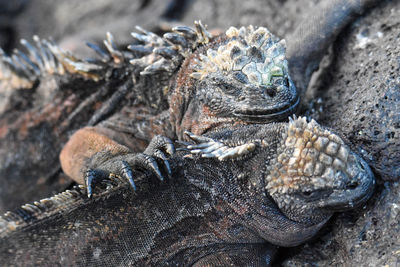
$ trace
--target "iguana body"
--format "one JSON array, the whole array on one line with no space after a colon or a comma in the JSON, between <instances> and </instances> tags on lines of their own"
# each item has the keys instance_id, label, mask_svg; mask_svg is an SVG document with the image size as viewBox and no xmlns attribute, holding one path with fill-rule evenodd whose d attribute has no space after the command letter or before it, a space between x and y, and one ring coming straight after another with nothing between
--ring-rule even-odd
<instances>
[{"instance_id":1,"label":"iguana body","mask_svg":"<svg viewBox=\"0 0 400 267\"><path fill-rule=\"evenodd\" d=\"M83 126L97 124L112 114L117 114L99 127L107 128L108 137L128 146L133 151L142 151L154 135L163 134L173 139L177 137L182 138L183 130L190 130L197 134L216 128L239 123L261 123L280 118L284 119L296 106L296 94L292 88L287 93L288 98L275 97L272 102L262 104L263 112L254 112L271 116L254 120L245 116L231 118L234 110L221 110L224 114L213 112L206 108L208 102L194 103L207 96L207 89L196 96L186 95L187 99L180 99L190 88L181 85L175 87L179 74L184 81L191 81L184 71L177 72L184 59L191 55L192 48L183 48L174 33L168 37L174 41L173 50L177 47L178 55L174 54L168 55L168 50L154 50L165 45L166 40L148 33L136 36L131 52L119 52L110 35L107 41L107 51L101 53L101 59L89 62L77 59L54 46L49 50L47 42L37 41L39 55L28 48L33 65L24 63L25 68L18 63L25 60L17 52L17 61L3 58L2 86L11 90L18 88L36 88L37 93L13 99L13 105L8 108L12 113L3 112L1 126L2 150L8 151L2 158L3 165L0 173L2 177L14 177L2 183L7 190L0 192L7 200L3 205L9 208L12 202L21 202L20 197L26 195L25 201L38 193L38 186L43 197L49 194L47 185L53 181L66 181L58 178L59 168L55 158L70 133ZM308 64L312 61L312 67L321 58L326 48L345 25L373 1L349 1L346 9L342 9L342 1L327 1L317 7L330 14L342 14L339 20L334 17L319 17L313 20L320 28L310 30L308 36L301 32L289 39L299 41L288 46L290 71L301 93L311 74ZM24 193L15 193L22 183L30 183L31 192L24 189ZM149 75L140 75L141 71L151 65L156 66L147 70L157 70ZM167 58L166 65L153 63L162 58L160 54ZM165 92L167 87L171 95L169 111ZM239 103L244 112L251 113L247 106ZM39 178L26 181L26 176L33 176ZM74 178L82 183L82 176ZM314 36L325 36L317 41ZM215 45L219 42L212 41L209 46ZM139 59L148 52L150 56ZM307 49L298 50L303 44ZM185 120L180 122L180 116L184 116ZM256 98L265 99L256 93ZM133 65L128 62L135 58ZM304 66L294 71L296 66ZM61 183L56 188L66 186ZM24 118L16 121L17 116ZM35 102L35 96L41 99ZM335 21L335 28L330 26ZM194 44L192 39L189 44ZM55 89L49 92L49 88Z\"/></svg>"},{"instance_id":2,"label":"iguana body","mask_svg":"<svg viewBox=\"0 0 400 267\"><path fill-rule=\"evenodd\" d=\"M295 246L311 238L336 211L346 210L364 203L371 195L374 185L373 175L366 163L349 149L338 136L313 121L308 123L302 118L286 123L274 123L267 125L252 125L219 130L204 137L190 135L195 139L209 142L188 146L191 151L209 157L206 153L207 149L218 143L227 150L246 145L252 148L238 158L227 160L211 159L181 152L170 159L172 174L168 182L158 183L155 176L148 175L140 176L136 171L138 190L134 193L126 184L115 186L104 191L98 190L91 200L87 200L85 190L77 188L31 205L25 205L14 213L9 213L0 218L0 252L3 265L15 262L34 264L46 264L50 262L71 265L109 265L140 266L192 265L196 266L211 265L262 266L270 264L276 246ZM310 174L308 164L315 167Z\"/></svg>"},{"instance_id":3,"label":"iguana body","mask_svg":"<svg viewBox=\"0 0 400 267\"><path fill-rule=\"evenodd\" d=\"M283 126L252 126L247 124L269 122L273 118L264 115L272 115L274 120L293 111L291 104L297 104L296 97L289 91L289 104L276 101L265 109L239 112L242 116L237 120L238 109L201 109L213 103L207 97L207 92L233 88L221 86L201 73L205 65L213 69L214 63L226 70L217 60L194 62L186 54L184 63L172 60L157 64L153 57L159 58L153 49L150 57L132 63L133 87L129 84L131 76L122 80L116 95L90 119L89 124L94 125L118 109L116 103L126 97L129 88L133 88L136 97L141 96L142 103L127 103L122 112L95 127L78 131L66 147L63 162L72 162L65 170L77 181L82 183L86 168L96 168L108 171L122 167L113 165L118 157L126 160L135 159L137 151L141 151L154 135L160 133L173 138L183 138L184 130L190 130L198 134L205 134L234 146L231 142L256 142L247 136L267 136L265 155L260 155L258 150L243 155L232 162L219 162L214 159L190 161L178 155L172 161L172 184L161 185L156 191L147 189L156 183L154 177L147 177L143 183L135 176L138 192L114 193L112 189L101 193L94 192L93 199L88 202L82 192L72 191L58 196L49 201L26 205L16 212L4 215L5 246L3 259L13 262L17 259L15 255L35 255L26 262L47 262L49 254L56 256L55 260L83 264L92 260L109 261L114 265L118 263L146 264L175 263L222 264L230 261L234 264L243 265L250 258L253 263L269 263L274 248L265 242L286 246L297 245L312 237L329 218L335 209L342 210L364 202L371 193L373 181L370 171L358 157L354 156L347 174L341 162L330 156L322 156L321 161L335 168L306 164L307 153L303 155L293 147L291 151L295 157L284 158L277 156L282 154L277 148L286 139L281 135ZM82 62L72 66L72 73L94 80L102 77L103 69L111 70L108 79L113 80L114 66L126 66L125 55L111 46L103 57L105 69ZM155 92L162 96L165 80L170 87L169 107L171 112L161 112L166 99L161 97L154 107L150 97ZM166 203L174 203L181 199L191 207L173 208L173 212L182 211L178 216L163 213ZM126 256L130 259L125 261L117 249L140 250L137 256ZM263 75L273 72L261 72L261 78L246 74L248 80L264 83ZM33 252L31 240L41 243L47 249ZM344 20L339 27L327 32L328 37L335 36L348 21ZM110 161L95 161L99 152L105 152ZM147 236L150 230L150 240L138 246L134 243L142 241L137 236ZM348 18L359 12L358 6L349 6ZM149 76L140 75L141 70L152 71L151 66L160 68ZM79 230L80 224L70 224L82 217L85 221L84 231ZM164 219L172 220L171 226L154 226ZM175 63L175 69L161 70L166 62ZM208 52L199 48L189 55L195 57ZM308 142L293 143L288 141L288 145L297 145L306 149ZM138 226L132 223L143 220L147 227L129 228ZM121 223L121 227L107 228L113 221ZM58 203L53 210L47 211L46 204ZM272 98L277 94L265 88L266 94ZM155 240L160 247L145 248ZM155 215L145 216L135 213L139 209L145 215L154 211ZM193 88L204 95L189 95ZM68 228L77 229L78 237L72 235ZM316 45L317 54L323 56L319 51L326 46ZM194 199L186 195L193 187ZM281 77L289 78L286 68ZM356 177L366 179L353 184ZM100 249L94 251L92 239ZM141 38L154 37L146 32ZM227 107L237 107L235 100ZM168 57L169 51L165 51L158 51ZM148 93L146 83L154 90ZM182 243L176 242L176 237L182 237ZM102 202L101 198L108 198L111 202ZM105 204L106 211L102 209L98 203ZM293 88L290 80L285 87ZM50 229L56 229L50 235L46 233ZM328 150L335 153L337 146ZM217 45L222 39L208 45ZM141 113L136 113L139 108L146 111ZM260 135L256 135L257 129L262 129ZM254 83L244 83L254 88ZM143 144L137 145L138 140L143 140ZM318 147L325 149L325 142ZM332 40L327 37L325 45ZM17 232L8 233L16 227ZM306 81L311 73L306 72ZM199 232L191 230L200 227ZM138 109L130 109L137 104ZM254 97L260 100L261 94ZM56 213L66 214L58 217ZM107 255L100 256L105 250ZM206 46L202 40L200 46ZM355 170L363 174L358 176ZM197 63L190 68L190 63ZM127 73L123 71L116 76Z\"/></svg>"},{"instance_id":4,"label":"iguana body","mask_svg":"<svg viewBox=\"0 0 400 267\"><path fill-rule=\"evenodd\" d=\"M138 122L121 113L99 124L100 128L85 129L78 131L63 150L60 157L64 172L79 183L83 183L84 175L84 162L96 152L106 150L96 144L97 150L86 150L90 145L82 145L82 140L95 139L90 135L97 129L101 133L126 146L132 151L137 151L136 139L145 140L159 134L175 139L183 140L183 133L188 130L196 134L202 134L223 127L257 123L265 123L282 120L295 111L299 101L298 93L303 93L312 75L328 46L346 24L374 1L355 2L346 2L343 9L341 0L333 3L323 3L321 15L315 17L323 35L311 34L304 36L302 30L308 25L301 25L297 34L293 38L293 45L289 50L290 54L289 63L293 68L290 72L298 78L297 83L300 87L297 92L289 74L288 63L285 57L285 42L271 35L266 28L242 27L238 29L232 27L223 35L212 40L210 35L201 24L196 24L196 30L181 27L165 37L180 47L176 52L171 46L154 49L153 53L164 57L145 68L141 74L156 73L161 69L171 76L168 88L168 103L169 109L156 116ZM133 62L141 66L147 57ZM128 107L126 113L131 114L137 112ZM324 17L327 9L332 13ZM84 148L81 153L76 150L80 147ZM299 47L299 43L305 43L305 47ZM163 43L161 38L157 43Z\"/></svg>"}]
</instances>

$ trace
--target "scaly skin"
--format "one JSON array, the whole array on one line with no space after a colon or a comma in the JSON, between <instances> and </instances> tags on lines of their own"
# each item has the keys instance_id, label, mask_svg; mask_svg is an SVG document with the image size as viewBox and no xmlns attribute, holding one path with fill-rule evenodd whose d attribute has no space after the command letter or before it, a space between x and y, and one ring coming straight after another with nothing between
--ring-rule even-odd
<instances>
[{"instance_id":1,"label":"scaly skin","mask_svg":"<svg viewBox=\"0 0 400 267\"><path fill-rule=\"evenodd\" d=\"M4 97L2 101L9 104L2 115L0 125L1 150L7 152L0 155L2 164L0 170L4 185L0 191L3 201L2 207L10 207L11 203L23 203L21 196L29 197L40 191L43 197L53 189L45 187L52 182L67 181L58 178L60 174L59 165L55 158L71 133L86 125L95 126L102 134L107 127L107 136L137 152L143 151L151 139L158 134L181 139L186 129L198 134L229 125L256 123L285 119L296 107L298 98L284 62L280 58L281 72L268 67L257 71L252 70L251 65L238 76L220 62L228 57L222 53L207 62L201 59L200 55L206 53L207 47L216 50L228 42L223 37L215 41L198 23L195 31L183 26L161 38L140 29L141 34L134 34L134 41L129 52L118 50L112 36L108 34L105 51L92 45L101 57L94 61L80 60L60 49L52 43L36 38L37 49L28 48L28 62L19 50L13 57L2 56L0 76L1 86L7 92L15 89L32 88L34 93L26 92ZM346 10L339 4L332 4L328 14L341 14L340 20L322 15L308 22L316 27L306 27L291 40L302 40L298 42L289 42L288 57L292 77L300 93L304 91L303 77L309 77L310 71L304 72L309 67L294 67L310 64L314 66L340 31L374 0L361 2L349 1ZM269 54L266 50L248 50L254 57L249 61L261 63L258 55ZM205 78L202 66L209 66L203 69L219 70ZM83 182L83 176L67 171L76 181ZM31 191L19 192L22 184L27 184ZM192 57L198 57L202 64L194 64ZM263 78L263 74L272 74L273 79ZM27 183L25 176L34 177ZM246 50L245 46L239 45L242 51ZM231 38L235 31L230 29ZM316 9L327 4L321 3ZM307 47L313 49L297 49Z\"/></svg>"},{"instance_id":2,"label":"scaly skin","mask_svg":"<svg viewBox=\"0 0 400 267\"><path fill-rule=\"evenodd\" d=\"M346 145L337 135L315 123L300 118L287 123L274 123L267 125L250 125L218 130L205 136L188 135L199 143L186 146L189 151L180 151L169 160L172 170L171 179L161 184L154 182L157 177L147 172L144 176L135 171L138 189L135 193L125 184L113 180L114 185L104 191L97 189L92 200L87 200L84 189L76 188L49 199L24 206L14 213L9 213L0 218L0 253L3 264L15 262L34 264L57 262L69 265L87 265L100 264L137 266L184 265L202 266L206 265L265 266L271 263L276 246L295 246L311 238L336 211L350 209L363 204L371 195L374 185L374 178L367 164ZM304 160L304 166L294 173L289 170ZM231 153L237 147L244 147L243 152ZM114 163L104 164L106 169L115 168ZM308 163L316 168L309 173ZM132 160L140 154L131 154ZM286 173L281 170L277 176L277 170L288 169ZM333 161L326 161L328 155Z\"/></svg>"},{"instance_id":3,"label":"scaly skin","mask_svg":"<svg viewBox=\"0 0 400 267\"><path fill-rule=\"evenodd\" d=\"M147 130L152 129L145 138L152 137L156 134L161 134L173 139L177 138L182 140L184 131L190 131L199 134L221 127L258 122L264 123L284 117L293 112L298 103L297 93L293 83L288 75L287 62L284 56L285 43L270 34L267 29L261 27L256 30L252 27L230 28L225 35L214 41L209 41L209 34L203 29L201 24L197 24L200 29L196 33L201 36L196 42L202 44L194 53L188 55L176 77L173 81L168 103L170 108L152 120L148 121ZM96 130L92 128L89 131L85 128L76 133L62 151L60 155L61 162L64 172L78 182L82 183L84 175L83 163L98 151L93 150L91 154L86 152L87 157L76 161L76 154L84 154L78 152L78 148L86 149L81 140L92 140ZM112 128L118 127L115 122L115 117L100 124ZM159 128L153 124L160 124L160 117L170 119L163 122ZM236 62L231 66L225 66L228 61ZM112 139L116 135L109 131ZM192 34L196 32L187 28ZM107 149L99 147L99 151ZM67 164L73 160L73 165ZM99 131L105 131L99 127Z\"/></svg>"},{"instance_id":4,"label":"scaly skin","mask_svg":"<svg viewBox=\"0 0 400 267\"><path fill-rule=\"evenodd\" d=\"M225 35L213 39L201 24L196 24L197 29L182 28L175 30L181 34L164 35L182 48L178 52L169 47L157 48L163 58L147 67L142 73L156 73L156 69L169 69L171 74L168 100L169 110L147 120L145 125L133 122L125 123L129 120L120 114L99 125L116 131L110 133L109 138L116 140L121 135L129 133L135 138L145 139L157 135L164 135L171 139L184 140L184 131L190 131L198 135L223 127L238 125L269 122L282 120L294 112L299 102L299 95L289 74L288 63L285 57L285 42L279 40L262 27L256 29L251 26L238 29L232 27L226 31ZM322 21L320 16L316 17L320 28L316 28L324 34L311 34L306 38L302 37L302 42L307 43L306 47L314 49L299 49L298 54L293 50L299 45L295 41L290 49L289 61L297 78L297 82L300 86L300 92L304 91L316 63L320 61L329 44L339 34L340 30L366 8L377 1L350 1L344 10L340 1L333 5L322 2L322 16L329 5L333 14ZM61 153L60 157L64 172L81 184L86 174L82 160L71 168L62 163L74 157L67 144ZM70 141L86 139L86 130L76 132L79 138L72 137ZM175 75L172 70L181 63L180 69ZM136 151L129 143L121 143ZM341 21L333 20L339 15ZM302 35L301 29L296 35ZM194 49L192 53L187 47ZM183 57L185 61L179 61Z\"/></svg>"},{"instance_id":5,"label":"scaly skin","mask_svg":"<svg viewBox=\"0 0 400 267\"><path fill-rule=\"evenodd\" d=\"M349 160L350 168L334 170L325 166L327 181L319 179L321 175L317 175L316 179L301 176L311 170L306 162L299 159L296 166L297 156L293 155L295 160L276 157L275 163L269 161L275 145L285 139L275 133L271 141L272 147L268 147L272 152L267 152L265 165L260 165L259 158L251 156L258 152L241 154L241 149L237 150L237 154L246 159L216 164L214 160L205 160L203 165L198 160L192 164L183 162L178 168L174 168L173 177L188 177L190 184L178 181L178 186L168 187L168 191L155 193L156 204L153 197L135 198L130 202L125 200L126 192L117 195L117 208L108 213L97 206L102 197L113 199L112 190L93 195L93 204L89 207L83 201L87 198L78 192L71 192L60 195L51 200L35 203L31 206L26 205L17 211L17 215L11 213L4 216L9 222L3 222L8 231L26 225L26 232L18 232L7 237L5 244L16 244L15 249L21 251L18 255L34 255L30 262L38 262L43 259L49 259L49 255L54 255L56 261L60 261L58 247L66 251L65 242L73 244L74 248L67 260L74 260L73 254L82 251L83 256L78 256L77 263L83 258L94 260L121 260L120 254L114 252L119 248L126 247L142 250L138 258L133 258L131 253L128 257L133 264L143 262L157 264L166 262L181 263L215 264L231 260L233 264L244 264L246 259L250 258L260 263L270 258L272 247L265 245L265 241L284 246L290 246L298 244L313 236L332 214L334 209L342 209L351 208L354 204L361 204L371 194L371 179L360 179L370 176L370 171L358 157L354 156ZM134 167L151 155L134 154L144 148L136 144L139 139L148 142L156 133L162 133L170 137L183 138L184 130L190 130L196 134L208 133L212 137L212 131L228 127L230 131L240 133L241 137L236 139L226 133L230 141L241 141L246 140L253 143L257 140L249 140L245 137L254 134L250 129L260 127L266 132L277 130L276 126L251 126L246 124L271 121L266 115L272 110L278 120L283 114L292 112L291 105L297 104L296 97L291 94L293 87L286 67L281 69L276 80L264 79L263 74L272 74L272 68L265 73L261 71L243 71L248 80L236 77L220 62L224 57L220 58L210 53L210 62L201 58L200 53L206 53L206 46L225 44L224 38L209 42L202 33L202 40L195 39L195 53L191 42L188 49L178 49L178 57L171 47L152 47L150 56L133 59L130 68L125 65L135 52L128 57L111 47L101 60L107 67L111 62L128 70L128 76L134 72L132 83L122 83L126 85L115 98L97 112L89 122L90 126L96 124L114 111L117 100L123 99L129 89L134 89L137 98L146 106L144 113L137 115L129 104L117 115L95 127L91 134L88 128L78 131L67 146L78 148L73 150L66 149L65 161L74 162L74 157L82 157L65 169L70 174L74 174L77 181L83 183L83 175L88 169L106 176L110 172L129 179L125 166L119 164L124 161ZM240 101L238 87L244 81L247 92L263 92L254 96L259 100L268 96L273 99L277 95L279 86L283 86L289 94L289 98L285 97L279 99L289 100L287 105L278 101L278 105L273 101L261 108L254 102L248 101L258 108L254 110L246 109L244 113L239 107L251 108L252 105L234 105L236 101ZM85 78L95 80L101 77L97 63L91 66L89 62L77 62L73 59L72 72ZM153 116L164 109L156 105L151 110L152 103L149 97L154 91L145 89L152 89L164 92L166 86L169 92L169 104L171 112L163 112L159 115ZM186 217L182 219L182 213L172 217L170 212L164 213L165 203L173 203L180 198L187 204L194 203L204 207L209 207L213 210L205 216L204 210L196 209L196 205L190 206L168 205L175 211L182 211ZM129 231L147 238L146 248L155 240L160 246L149 252L141 245L125 241L124 237L130 237ZM25 235L42 238L45 256L32 253L25 253L25 248L33 249ZM28 78L20 80L21 74L6 77L12 86L31 86L31 78L37 78L28 74ZM216 64L216 72L224 74L213 78L225 78L230 86L217 86L222 82L212 80L211 72L206 72L207 76L203 78L204 65L213 70ZM234 109L229 109L213 104L206 92L222 96L222 103L229 104ZM327 37L324 44L331 41L330 37L337 35L338 30L331 32L328 27L320 29ZM145 190L144 194L153 194L134 177L139 189L138 195ZM94 144L73 142L80 133L84 140L94 140ZM72 225L70 221L76 222L76 218L84 218L85 231L79 230L80 222ZM129 227L136 227L135 222L139 224L143 217L148 227L133 230ZM164 222L168 217L176 227L165 226L155 227L160 223ZM156 216L136 216L138 210L145 213L155 211ZM45 222L58 226L55 231L48 235L44 232L51 229ZM72 214L58 220L52 212ZM119 227L110 229L106 226L109 222L116 223L123 222ZM191 186L195 186L193 198L185 197ZM39 209L46 210L46 203L55 207L51 212L39 212ZM146 33L141 36L136 36L137 40L155 37ZM67 228L76 230L81 239L71 235ZM111 254L98 258L99 252L111 250ZM100 242L98 249L93 251L91 241ZM107 150L101 143L102 137L112 148ZM315 51L319 53L326 46L318 44ZM333 166L338 169L341 164L331 158ZM289 175L294 168L297 172L296 180ZM52 237L58 245L46 245ZM146 177L144 184L149 178L153 186L155 176ZM30 232L37 225L46 229ZM330 159L323 156L321 160L327 165ZM171 61L159 59L161 54L166 58L171 57ZM170 36L175 42L179 42L179 36ZM69 67L70 61L58 59ZM63 53L53 52L55 56L64 57ZM200 229L198 233L191 233L187 230ZM271 171L266 168L260 171L263 166L274 167ZM32 216L41 219L36 225ZM344 20L339 29L347 24L349 20ZM181 163L183 159L178 155L176 162ZM202 193L211 201L201 199ZM101 204L113 206L114 201ZM146 41L142 48L153 44ZM254 52L255 59L260 58L256 50ZM353 174L357 167L361 175ZM144 240L135 236L134 242ZM190 61L197 56L200 62ZM243 181L234 180L235 177L244 178ZM176 241L177 236L188 237ZM343 196L346 203L342 202L338 196ZM7 246L4 256L10 251ZM118 205L129 205L127 209ZM191 224L185 218L196 222ZM186 27L180 31L189 31ZM92 174L85 178L94 178ZM228 93L221 93L225 88ZM86 219L90 213L93 217ZM201 92L192 96L193 92ZM176 210L176 206L184 208ZM126 214L134 216L127 218ZM162 158L156 157L157 162ZM199 216L204 220L198 221ZM247 247L246 242L252 244ZM240 187L244 183L244 189ZM161 103L166 100L162 98Z\"/></svg>"}]
</instances>

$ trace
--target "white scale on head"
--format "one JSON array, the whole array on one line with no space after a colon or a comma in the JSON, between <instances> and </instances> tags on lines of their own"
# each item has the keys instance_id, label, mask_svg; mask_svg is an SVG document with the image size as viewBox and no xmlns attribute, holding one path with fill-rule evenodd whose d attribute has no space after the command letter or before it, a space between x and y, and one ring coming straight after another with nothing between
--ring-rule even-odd
<instances>
[{"instance_id":1,"label":"white scale on head","mask_svg":"<svg viewBox=\"0 0 400 267\"><path fill-rule=\"evenodd\" d=\"M288 64L285 55L286 45L285 40L280 40L269 32L266 28L260 27L256 29L252 25L238 29L233 26L226 31L226 35L228 39L227 43L219 46L217 50L210 48L207 50L206 55L201 54L196 63L195 70L191 75L193 78L202 79L209 73L218 72L223 72L240 71L247 76L248 80L253 84L258 85L270 85L272 76L282 76L288 73Z\"/></svg>"}]
</instances>

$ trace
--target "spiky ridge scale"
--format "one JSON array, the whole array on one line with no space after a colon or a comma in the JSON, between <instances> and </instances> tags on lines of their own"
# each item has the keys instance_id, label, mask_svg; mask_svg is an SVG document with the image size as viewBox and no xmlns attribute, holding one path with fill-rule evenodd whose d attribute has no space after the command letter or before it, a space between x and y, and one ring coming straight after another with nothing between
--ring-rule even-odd
<instances>
[{"instance_id":1,"label":"spiky ridge scale","mask_svg":"<svg viewBox=\"0 0 400 267\"><path fill-rule=\"evenodd\" d=\"M139 31L131 34L134 39L134 43L128 46L129 52L123 52L119 50L112 34L108 32L104 41L103 41L105 49L100 48L98 45L89 43L87 45L101 57L93 60L83 60L76 57L69 52L62 49L53 42L34 36L35 46L25 40L21 40L21 44L25 47L28 53L26 54L19 50L15 50L11 56L7 55L0 49L0 85L4 88L21 89L28 88L32 88L34 83L42 76L54 74L63 75L66 73L76 74L95 81L102 79L104 72L108 65L112 64L119 65L128 62L135 68L141 69L140 75L150 75L159 72L172 73L176 71L186 57L195 49L199 46L208 43L212 37L203 24L199 21L195 21L195 29L184 26L176 27L161 37L138 26L135 28Z\"/></svg>"},{"instance_id":2,"label":"spiky ridge scale","mask_svg":"<svg viewBox=\"0 0 400 267\"><path fill-rule=\"evenodd\" d=\"M35 46L22 38L21 43L26 49L28 54L16 49L11 56L6 55L3 50L0 50L0 83L2 88L31 89L36 80L39 80L41 76L57 74L62 76L66 73L70 73L82 76L89 79L97 80L101 79L99 72L104 68L101 65L76 58L69 52L62 49L53 42L34 36Z\"/></svg>"},{"instance_id":3,"label":"spiky ridge scale","mask_svg":"<svg viewBox=\"0 0 400 267\"><path fill-rule=\"evenodd\" d=\"M267 180L268 183L266 187L270 194L280 194L289 193L300 188L316 190L329 187L334 188L342 178L339 174L342 172L350 177L355 176L354 163L355 160L341 138L327 130L323 130L314 120L307 122L305 118L299 118L290 121L287 132L282 135L282 141L277 151L278 157L272 160L267 168L268 173Z\"/></svg>"},{"instance_id":4,"label":"spiky ridge scale","mask_svg":"<svg viewBox=\"0 0 400 267\"><path fill-rule=\"evenodd\" d=\"M76 185L70 190L65 191L48 198L42 199L31 204L25 204L14 211L9 211L0 216L0 238L16 230L29 225L33 222L50 216L54 214L69 210L72 210L72 207L78 207L83 202L88 201L87 198L86 187L82 185ZM125 180L112 176L114 177L110 177L111 183L106 181L101 183L98 187L94 189L96 194L101 197L108 194L113 191L123 190L129 186ZM107 190L101 189L107 187Z\"/></svg>"},{"instance_id":5,"label":"spiky ridge scale","mask_svg":"<svg viewBox=\"0 0 400 267\"><path fill-rule=\"evenodd\" d=\"M256 29L252 25L238 29L234 27L229 28L226 32L227 41L225 45L220 45L217 50L209 48L204 56L202 53L196 63L195 71L191 76L197 79L202 79L210 73L219 71L224 72L240 71L247 76L250 82L256 85L270 85L272 76L282 76L288 73L288 64L285 55L286 45L285 40L280 40L269 32L266 28L260 27Z\"/></svg>"},{"instance_id":6,"label":"spiky ridge scale","mask_svg":"<svg viewBox=\"0 0 400 267\"><path fill-rule=\"evenodd\" d=\"M137 53L144 53L142 57L130 60L130 63L135 66L144 67L144 69L141 73L141 75L148 75L156 73L160 71L170 73L174 72L181 64L185 58L199 46L209 43L212 36L206 29L206 27L199 21L194 21L195 29L183 26L174 27L171 32L166 33L161 37L151 32L149 32L139 27L135 28L141 33L132 33L132 36L139 45L135 44L128 46L128 49Z\"/></svg>"}]
</instances>

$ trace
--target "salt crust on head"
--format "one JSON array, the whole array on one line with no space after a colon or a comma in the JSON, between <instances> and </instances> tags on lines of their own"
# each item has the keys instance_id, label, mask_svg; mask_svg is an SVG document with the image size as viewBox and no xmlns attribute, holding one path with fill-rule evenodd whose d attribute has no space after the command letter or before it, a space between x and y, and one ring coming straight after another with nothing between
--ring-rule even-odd
<instances>
[{"instance_id":1,"label":"salt crust on head","mask_svg":"<svg viewBox=\"0 0 400 267\"><path fill-rule=\"evenodd\" d=\"M231 27L225 32L228 40L224 45L220 45L217 50L210 48L197 59L195 71L190 75L197 79L202 79L210 73L218 72L225 72L240 71L247 76L248 80L253 84L258 85L270 85L272 76L282 76L288 73L288 64L285 58L286 45L285 40L280 40L269 32L265 27L255 28L251 26L238 28Z\"/></svg>"}]
</instances>

